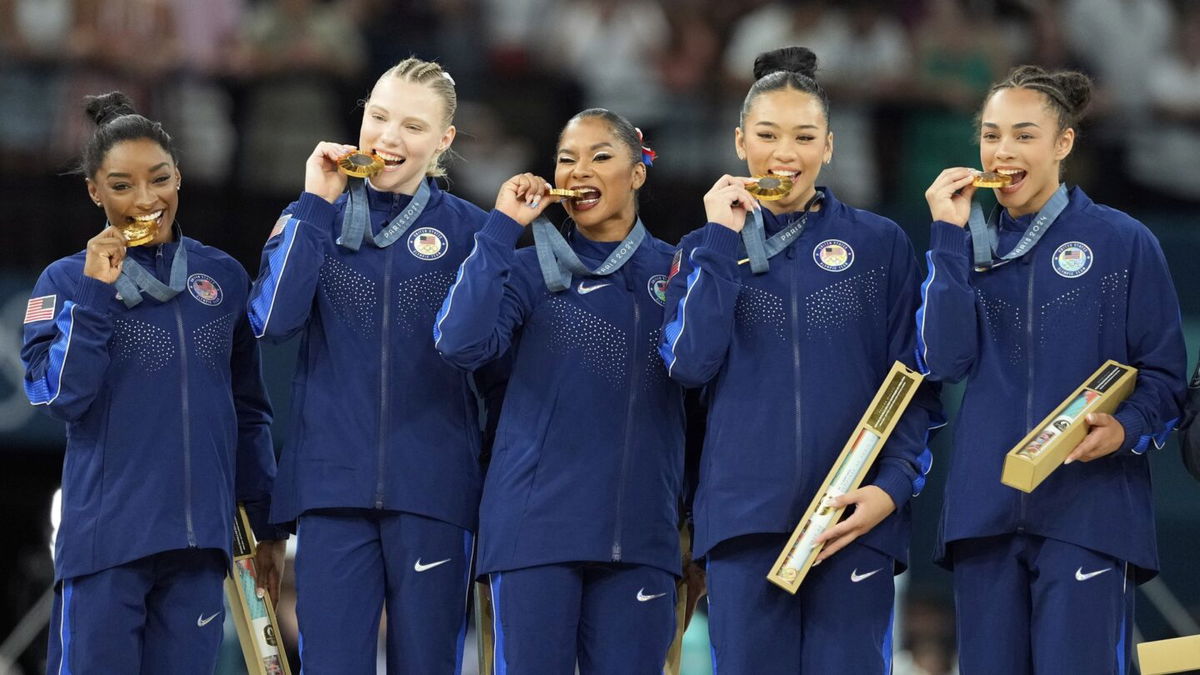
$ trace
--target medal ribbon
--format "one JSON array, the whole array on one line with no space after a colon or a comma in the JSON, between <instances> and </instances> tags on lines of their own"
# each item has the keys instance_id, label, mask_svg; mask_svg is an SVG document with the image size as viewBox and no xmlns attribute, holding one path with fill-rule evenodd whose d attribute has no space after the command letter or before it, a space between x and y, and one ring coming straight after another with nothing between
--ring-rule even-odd
<instances>
[{"instance_id":1,"label":"medal ribbon","mask_svg":"<svg viewBox=\"0 0 1200 675\"><path fill-rule=\"evenodd\" d=\"M184 289L187 277L187 255L180 227L176 224L173 228L178 245L172 261L169 276L169 285L164 284L137 262L126 256L122 263L122 271L114 284L125 306L132 309L143 301L142 292L148 293L152 297L164 303L171 299Z\"/></svg>"},{"instance_id":2,"label":"medal ribbon","mask_svg":"<svg viewBox=\"0 0 1200 675\"><path fill-rule=\"evenodd\" d=\"M560 232L545 217L540 217L532 223L536 251L543 278L548 289L552 292L560 292L570 287L573 275L588 276L606 276L620 269L634 254L646 236L646 230L639 217L629 233L603 263L594 270L588 269L581 261Z\"/></svg>"},{"instance_id":3,"label":"medal ribbon","mask_svg":"<svg viewBox=\"0 0 1200 675\"><path fill-rule=\"evenodd\" d=\"M1026 229L1020 241L1006 254L1000 255L997 249L999 238L998 232L999 208L993 209L986 222L983 217L981 206L976 202L972 202L968 225L972 238L974 264L976 271L986 271L1021 257L1034 247L1069 203L1065 184L1060 184L1058 188Z\"/></svg>"},{"instance_id":4,"label":"medal ribbon","mask_svg":"<svg viewBox=\"0 0 1200 675\"><path fill-rule=\"evenodd\" d=\"M751 269L754 274L763 274L769 270L768 260L784 250L803 233L810 213L810 209L815 203L823 198L823 192L817 191L804 206L802 215L767 240L765 236L765 228L760 208L751 211L751 219L742 229L742 240L748 256Z\"/></svg>"},{"instance_id":5,"label":"medal ribbon","mask_svg":"<svg viewBox=\"0 0 1200 675\"><path fill-rule=\"evenodd\" d=\"M378 248L386 248L402 237L420 216L428 203L431 191L428 182L423 180L419 188L408 205L376 236L371 232L367 190L364 179L350 179L350 185L346 208L343 215L341 233L335 243L353 251L358 251L364 239Z\"/></svg>"}]
</instances>

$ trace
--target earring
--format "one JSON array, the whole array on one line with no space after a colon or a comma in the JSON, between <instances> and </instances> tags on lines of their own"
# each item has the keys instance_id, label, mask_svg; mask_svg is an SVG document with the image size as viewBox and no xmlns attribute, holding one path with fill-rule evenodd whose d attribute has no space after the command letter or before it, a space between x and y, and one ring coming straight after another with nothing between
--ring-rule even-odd
<instances>
[{"instance_id":1,"label":"earring","mask_svg":"<svg viewBox=\"0 0 1200 675\"><path fill-rule=\"evenodd\" d=\"M96 200L94 200L94 204L98 207L102 207L102 203L100 201Z\"/></svg>"}]
</instances>

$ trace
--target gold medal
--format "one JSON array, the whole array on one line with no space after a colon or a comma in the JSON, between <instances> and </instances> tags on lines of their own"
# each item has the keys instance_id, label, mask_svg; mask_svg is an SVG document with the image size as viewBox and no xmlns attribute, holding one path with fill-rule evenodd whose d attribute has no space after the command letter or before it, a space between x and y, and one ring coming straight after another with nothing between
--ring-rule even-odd
<instances>
[{"instance_id":1,"label":"gold medal","mask_svg":"<svg viewBox=\"0 0 1200 675\"><path fill-rule=\"evenodd\" d=\"M378 174L384 167L384 161L378 155L366 153L359 151L353 151L337 159L338 171L347 176L362 178L367 178Z\"/></svg>"},{"instance_id":2,"label":"gold medal","mask_svg":"<svg viewBox=\"0 0 1200 675\"><path fill-rule=\"evenodd\" d=\"M126 247L132 247L139 246L153 241L158 234L160 216L154 218L146 219L135 218L115 226L126 240Z\"/></svg>"},{"instance_id":3,"label":"gold medal","mask_svg":"<svg viewBox=\"0 0 1200 675\"><path fill-rule=\"evenodd\" d=\"M747 184L746 188L751 194L764 201L770 201L779 199L787 195L793 187L793 180L789 177L772 174L768 174L760 176L755 176L752 182Z\"/></svg>"},{"instance_id":4,"label":"gold medal","mask_svg":"<svg viewBox=\"0 0 1200 675\"><path fill-rule=\"evenodd\" d=\"M1012 177L1008 175L990 171L988 172L977 172L973 180L972 185L976 187L985 188L1000 188L1008 186L1012 181Z\"/></svg>"},{"instance_id":5,"label":"gold medal","mask_svg":"<svg viewBox=\"0 0 1200 675\"><path fill-rule=\"evenodd\" d=\"M548 191L550 195L571 198L578 198L583 195L583 191L579 190L556 188L552 188Z\"/></svg>"}]
</instances>

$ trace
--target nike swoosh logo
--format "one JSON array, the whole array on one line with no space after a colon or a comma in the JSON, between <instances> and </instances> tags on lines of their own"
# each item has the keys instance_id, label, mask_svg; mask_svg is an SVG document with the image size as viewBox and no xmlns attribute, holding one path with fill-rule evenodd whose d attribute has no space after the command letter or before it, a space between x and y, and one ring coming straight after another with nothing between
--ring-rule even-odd
<instances>
[{"instance_id":1,"label":"nike swoosh logo","mask_svg":"<svg viewBox=\"0 0 1200 675\"><path fill-rule=\"evenodd\" d=\"M665 593L661 593L650 595L644 595L644 587L638 590L637 597L638 602L645 602L665 596Z\"/></svg>"},{"instance_id":2,"label":"nike swoosh logo","mask_svg":"<svg viewBox=\"0 0 1200 675\"><path fill-rule=\"evenodd\" d=\"M1075 579L1078 581L1084 581L1109 571L1113 568L1106 568L1092 572L1084 573L1080 566L1075 573Z\"/></svg>"},{"instance_id":3,"label":"nike swoosh logo","mask_svg":"<svg viewBox=\"0 0 1200 675\"><path fill-rule=\"evenodd\" d=\"M414 570L419 573L433 568L449 562L452 559L446 559L432 563L426 564L422 564L419 558L414 565Z\"/></svg>"},{"instance_id":4,"label":"nike swoosh logo","mask_svg":"<svg viewBox=\"0 0 1200 675\"><path fill-rule=\"evenodd\" d=\"M882 570L882 568L877 569L867 573L860 575L857 572L856 567L852 572L851 576L851 580L854 584L862 581L876 574Z\"/></svg>"},{"instance_id":5,"label":"nike swoosh logo","mask_svg":"<svg viewBox=\"0 0 1200 675\"><path fill-rule=\"evenodd\" d=\"M578 286L578 294L585 295L591 292L611 285L611 283L603 283L586 286L585 283L581 281Z\"/></svg>"},{"instance_id":6,"label":"nike swoosh logo","mask_svg":"<svg viewBox=\"0 0 1200 675\"><path fill-rule=\"evenodd\" d=\"M216 617L222 613L219 611L206 618L203 617L203 615L198 616L197 623L197 627L203 627L212 621Z\"/></svg>"}]
</instances>

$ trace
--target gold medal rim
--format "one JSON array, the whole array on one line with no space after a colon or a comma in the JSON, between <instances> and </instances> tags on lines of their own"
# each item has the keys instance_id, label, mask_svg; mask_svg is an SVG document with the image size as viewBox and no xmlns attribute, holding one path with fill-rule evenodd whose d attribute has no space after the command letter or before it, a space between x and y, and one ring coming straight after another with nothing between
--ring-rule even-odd
<instances>
[{"instance_id":1,"label":"gold medal rim","mask_svg":"<svg viewBox=\"0 0 1200 675\"><path fill-rule=\"evenodd\" d=\"M382 158L373 153L368 153L357 150L346 154L338 158L337 163L339 172L350 177L367 178L378 174L384 167L384 162ZM361 155L371 158L371 164L364 166L353 164L348 160L355 155Z\"/></svg>"},{"instance_id":2,"label":"gold medal rim","mask_svg":"<svg viewBox=\"0 0 1200 675\"><path fill-rule=\"evenodd\" d=\"M974 187L985 188L1000 188L1009 186L1012 182L1011 176L994 172L981 172L974 177L972 184Z\"/></svg>"},{"instance_id":3,"label":"gold medal rim","mask_svg":"<svg viewBox=\"0 0 1200 675\"><path fill-rule=\"evenodd\" d=\"M135 224L126 224L116 227L126 241L126 247L134 247L143 245L152 241L157 235L159 228L159 224L152 224L143 226ZM131 237L129 232L139 233L145 230L144 234L137 234Z\"/></svg>"},{"instance_id":4,"label":"gold medal rim","mask_svg":"<svg viewBox=\"0 0 1200 675\"><path fill-rule=\"evenodd\" d=\"M746 185L747 191L761 200L766 201L771 201L780 199L787 195L791 191L794 186L793 180L785 176L781 176L773 174L764 174L752 177L752 182ZM779 187L773 188L761 188L758 182L766 178L770 178L780 182Z\"/></svg>"}]
</instances>

